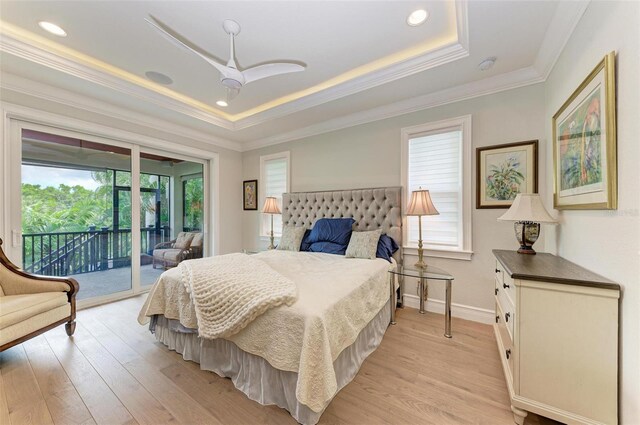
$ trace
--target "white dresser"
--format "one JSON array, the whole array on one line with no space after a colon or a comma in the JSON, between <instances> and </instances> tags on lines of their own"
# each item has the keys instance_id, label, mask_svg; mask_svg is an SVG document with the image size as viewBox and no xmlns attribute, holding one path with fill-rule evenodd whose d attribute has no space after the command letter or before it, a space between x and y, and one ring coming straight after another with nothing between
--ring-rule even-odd
<instances>
[{"instance_id":1,"label":"white dresser","mask_svg":"<svg viewBox=\"0 0 640 425\"><path fill-rule=\"evenodd\" d=\"M523 424L528 411L569 424L616 424L618 419L618 312L620 289L618 285L573 263L551 254L523 255L514 251L494 250L495 262L495 276L496 322L494 327L516 424Z\"/></svg>"}]
</instances>

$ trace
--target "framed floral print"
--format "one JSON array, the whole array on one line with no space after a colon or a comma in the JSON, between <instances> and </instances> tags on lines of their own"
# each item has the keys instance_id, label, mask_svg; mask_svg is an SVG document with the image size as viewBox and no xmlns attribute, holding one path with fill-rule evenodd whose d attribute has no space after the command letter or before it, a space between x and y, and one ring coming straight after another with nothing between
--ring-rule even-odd
<instances>
[{"instance_id":1,"label":"framed floral print","mask_svg":"<svg viewBox=\"0 0 640 425\"><path fill-rule=\"evenodd\" d=\"M611 52L600 62L555 114L552 118L554 166L554 209L617 209L616 120L615 109L616 105L615 92L615 52Z\"/></svg>"},{"instance_id":2,"label":"framed floral print","mask_svg":"<svg viewBox=\"0 0 640 425\"><path fill-rule=\"evenodd\" d=\"M518 193L537 193L538 189L538 140L528 141L476 148L476 208L509 208Z\"/></svg>"},{"instance_id":3,"label":"framed floral print","mask_svg":"<svg viewBox=\"0 0 640 425\"><path fill-rule=\"evenodd\" d=\"M243 181L243 210L257 210L258 195L258 191L257 180L249 180L247 181Z\"/></svg>"}]
</instances>

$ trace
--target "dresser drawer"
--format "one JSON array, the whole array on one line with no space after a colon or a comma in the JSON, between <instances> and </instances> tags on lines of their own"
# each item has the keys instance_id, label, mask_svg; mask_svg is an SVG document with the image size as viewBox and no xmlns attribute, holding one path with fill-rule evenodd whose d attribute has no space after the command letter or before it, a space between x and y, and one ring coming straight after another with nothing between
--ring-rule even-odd
<instances>
[{"instance_id":1,"label":"dresser drawer","mask_svg":"<svg viewBox=\"0 0 640 425\"><path fill-rule=\"evenodd\" d=\"M495 263L496 286L500 291L505 291L513 304L515 304L515 286L514 281L511 277L507 272L503 270L502 265L497 259Z\"/></svg>"},{"instance_id":2,"label":"dresser drawer","mask_svg":"<svg viewBox=\"0 0 640 425\"><path fill-rule=\"evenodd\" d=\"M507 322L505 322L505 313L503 312L497 299L496 300L496 314L498 317L497 322L498 334L500 338L499 346L501 350L500 355L505 365L506 365L509 371L505 370L505 374L512 384L513 375L514 351L512 339L508 329Z\"/></svg>"}]
</instances>

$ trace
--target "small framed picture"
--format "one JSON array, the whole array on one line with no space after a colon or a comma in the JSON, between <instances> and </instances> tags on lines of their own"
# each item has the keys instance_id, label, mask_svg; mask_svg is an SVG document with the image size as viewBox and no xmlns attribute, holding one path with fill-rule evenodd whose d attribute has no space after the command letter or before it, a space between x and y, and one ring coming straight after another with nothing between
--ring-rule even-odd
<instances>
[{"instance_id":1,"label":"small framed picture","mask_svg":"<svg viewBox=\"0 0 640 425\"><path fill-rule=\"evenodd\" d=\"M509 208L518 193L537 193L538 189L538 140L531 140L522 142L476 148L476 175L477 179L476 190L476 208Z\"/></svg>"},{"instance_id":2,"label":"small framed picture","mask_svg":"<svg viewBox=\"0 0 640 425\"><path fill-rule=\"evenodd\" d=\"M616 117L615 52L606 55L554 115L552 120L554 165L554 209L617 209Z\"/></svg>"},{"instance_id":3,"label":"small framed picture","mask_svg":"<svg viewBox=\"0 0 640 425\"><path fill-rule=\"evenodd\" d=\"M258 180L249 180L243 182L243 210L257 210L258 196Z\"/></svg>"}]
</instances>

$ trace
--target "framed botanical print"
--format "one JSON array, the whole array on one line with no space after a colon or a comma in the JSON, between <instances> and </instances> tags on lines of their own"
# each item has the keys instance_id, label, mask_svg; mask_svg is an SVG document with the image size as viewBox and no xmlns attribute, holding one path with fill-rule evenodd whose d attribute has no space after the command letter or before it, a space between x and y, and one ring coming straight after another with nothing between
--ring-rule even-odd
<instances>
[{"instance_id":1,"label":"framed botanical print","mask_svg":"<svg viewBox=\"0 0 640 425\"><path fill-rule=\"evenodd\" d=\"M257 180L249 180L243 182L243 210L257 210L258 196L258 189Z\"/></svg>"},{"instance_id":2,"label":"framed botanical print","mask_svg":"<svg viewBox=\"0 0 640 425\"><path fill-rule=\"evenodd\" d=\"M538 140L520 142L476 148L476 208L509 208L518 193L537 193L538 189Z\"/></svg>"},{"instance_id":3,"label":"framed botanical print","mask_svg":"<svg viewBox=\"0 0 640 425\"><path fill-rule=\"evenodd\" d=\"M617 209L616 121L615 76L615 52L610 52L593 70L555 114L552 121L554 165L554 209Z\"/></svg>"}]
</instances>

